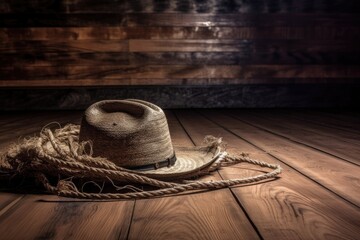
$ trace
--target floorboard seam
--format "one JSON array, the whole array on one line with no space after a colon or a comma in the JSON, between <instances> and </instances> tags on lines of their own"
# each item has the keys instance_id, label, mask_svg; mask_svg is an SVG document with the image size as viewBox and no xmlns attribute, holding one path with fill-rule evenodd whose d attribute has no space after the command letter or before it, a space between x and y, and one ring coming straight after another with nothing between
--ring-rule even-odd
<instances>
[{"instance_id":1,"label":"floorboard seam","mask_svg":"<svg viewBox=\"0 0 360 240\"><path fill-rule=\"evenodd\" d=\"M253 228L254 230L261 240L263 240L264 239L261 234L259 230L248 214L245 210L245 209L241 203L232 190L232 189L228 187L229 192L230 192L234 199L245 215L247 219ZM175 112L173 112L174 115L177 120L180 124L183 129L189 138L193 143L195 145L196 145L195 143L183 125ZM220 173L218 172L220 171L216 171L219 175L222 180L224 180L224 179Z\"/></svg>"},{"instance_id":2,"label":"floorboard seam","mask_svg":"<svg viewBox=\"0 0 360 240\"><path fill-rule=\"evenodd\" d=\"M309 145L297 140L295 140L280 134L267 129L266 128L255 125L245 120L239 118L230 114L231 115L227 114L226 115L235 119L242 122L259 129L264 131L282 138L297 144L307 147L322 153L336 158L340 159L356 166L360 166L360 164L358 164L352 161L347 159L333 154L325 151L313 146Z\"/></svg>"},{"instance_id":3,"label":"floorboard seam","mask_svg":"<svg viewBox=\"0 0 360 240\"><path fill-rule=\"evenodd\" d=\"M222 126L216 122L208 118L201 113L200 114L210 121L224 129L234 135L246 142L250 144L263 152L268 155L282 163L292 169L305 177L323 188L327 190L341 199L345 201L353 206L357 208L360 208L358 205L352 202L341 196L332 190L323 185L310 177L303 173L297 169L286 163L280 159L258 146L246 139L240 136L228 129Z\"/></svg>"},{"instance_id":4,"label":"floorboard seam","mask_svg":"<svg viewBox=\"0 0 360 240\"><path fill-rule=\"evenodd\" d=\"M309 123L314 124L321 126L327 127L328 128L332 128L346 132L351 133L360 133L360 131L353 129L351 130L345 127L341 127L334 125L336 124L330 123L321 123L316 120L311 120L304 118L306 117L296 116L290 116L293 118L299 121L305 121Z\"/></svg>"},{"instance_id":5,"label":"floorboard seam","mask_svg":"<svg viewBox=\"0 0 360 240\"><path fill-rule=\"evenodd\" d=\"M2 217L2 216L8 212L21 202L24 201L24 197L27 195L23 195L15 199L9 203L4 207L0 210L0 221Z\"/></svg>"},{"instance_id":6,"label":"floorboard seam","mask_svg":"<svg viewBox=\"0 0 360 240\"><path fill-rule=\"evenodd\" d=\"M126 239L129 239L130 232L133 220L135 210L136 200L134 200L134 204L133 205L131 217L130 222L128 229L128 230L127 234ZM118 239L118 240L122 240L120 238L120 235Z\"/></svg>"}]
</instances>

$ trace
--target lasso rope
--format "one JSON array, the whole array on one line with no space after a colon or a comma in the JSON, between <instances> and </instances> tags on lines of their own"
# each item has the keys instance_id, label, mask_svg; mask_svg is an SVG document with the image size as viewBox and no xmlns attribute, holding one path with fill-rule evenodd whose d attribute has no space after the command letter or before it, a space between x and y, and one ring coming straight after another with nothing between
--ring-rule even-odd
<instances>
[{"instance_id":1,"label":"lasso rope","mask_svg":"<svg viewBox=\"0 0 360 240\"><path fill-rule=\"evenodd\" d=\"M34 137L23 141L23 143L14 145L1 157L0 168L1 172L6 172L21 175L25 175L34 176L44 187L48 192L62 196L69 197L97 199L119 199L146 198L174 194L193 190L216 189L242 184L246 184L256 182L275 177L280 173L282 169L279 165L271 164L250 158L245 154L238 156L230 156L224 150L212 165L197 173L197 177L204 175L223 167L245 162L262 167L273 169L273 171L255 176L236 179L212 181L184 180L180 182L165 181L153 178L147 177L133 171L117 166L112 162L104 158L98 157L92 157L91 153L86 153L87 142L78 143L79 130L79 126L69 124L62 128L52 131L46 128L42 130L39 137ZM159 188L155 190L120 193L90 193L79 191L77 187L71 179L66 179L58 180L56 186L52 185L48 178L50 176L55 177L60 175L66 177L89 180L89 182L102 181L110 181L114 187L120 183L130 183L145 184ZM206 143L209 147L217 147L222 144L220 139L210 136L205 137ZM115 187L119 189L125 188L134 190L138 189L131 185L127 185L122 187Z\"/></svg>"}]
</instances>

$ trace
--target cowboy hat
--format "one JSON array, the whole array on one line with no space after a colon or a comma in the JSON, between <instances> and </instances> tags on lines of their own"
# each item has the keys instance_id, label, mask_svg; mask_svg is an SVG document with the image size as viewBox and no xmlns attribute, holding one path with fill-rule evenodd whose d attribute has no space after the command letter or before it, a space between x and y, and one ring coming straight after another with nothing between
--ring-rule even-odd
<instances>
[{"instance_id":1,"label":"cowboy hat","mask_svg":"<svg viewBox=\"0 0 360 240\"><path fill-rule=\"evenodd\" d=\"M194 175L210 165L219 157L221 152L219 146L193 147L174 147L172 143L166 116L161 108L151 103L145 101L134 99L129 99L125 100L106 100L98 102L92 105L86 110L82 119L79 136L79 141L90 141L94 157L103 157L111 161L120 167L126 168L139 174L159 179L170 178L177 179L186 176Z\"/></svg>"}]
</instances>

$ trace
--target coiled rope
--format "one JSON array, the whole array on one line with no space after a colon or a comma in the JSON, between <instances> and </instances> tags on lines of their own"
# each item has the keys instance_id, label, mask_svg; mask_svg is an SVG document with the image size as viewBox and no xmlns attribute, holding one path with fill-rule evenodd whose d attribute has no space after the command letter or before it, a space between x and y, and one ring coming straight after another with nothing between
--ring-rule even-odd
<instances>
[{"instance_id":1,"label":"coiled rope","mask_svg":"<svg viewBox=\"0 0 360 240\"><path fill-rule=\"evenodd\" d=\"M47 128L42 130L39 137L33 137L29 139L25 139L22 143L15 144L1 157L0 168L1 172L12 173L18 175L34 176L44 187L49 192L60 196L69 197L95 199L134 199L155 197L180 193L193 190L216 189L234 186L240 184L248 184L275 177L282 172L281 166L274 164L270 164L265 162L250 158L245 154L238 156L230 156L223 150L217 160L210 166L197 173L197 178L225 166L229 166L240 163L248 163L262 167L273 169L273 171L254 176L236 179L212 181L186 180L179 182L166 181L148 177L139 174L125 168L119 167L112 162L104 158L98 157L91 157L92 153L86 153L86 147L91 143L85 142L78 143L79 130L79 126L70 124L62 128L53 131ZM131 185L127 185L118 189L126 188L139 191L134 192L118 193L91 193L80 191L71 179L72 178L85 179L91 182L100 181L109 181L118 188L115 184L131 183L136 184L144 184L159 188L155 190L143 191ZM223 144L220 139L208 135L205 139L206 144L210 147L218 147ZM59 180L55 186L51 184L48 177L60 176L68 178Z\"/></svg>"}]
</instances>

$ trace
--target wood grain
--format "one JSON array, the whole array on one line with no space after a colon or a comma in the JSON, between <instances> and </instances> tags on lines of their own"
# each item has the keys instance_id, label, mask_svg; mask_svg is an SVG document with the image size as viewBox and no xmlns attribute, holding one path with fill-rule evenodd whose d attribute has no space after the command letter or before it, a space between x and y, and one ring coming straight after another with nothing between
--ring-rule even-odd
<instances>
[{"instance_id":1,"label":"wood grain","mask_svg":"<svg viewBox=\"0 0 360 240\"><path fill-rule=\"evenodd\" d=\"M360 76L360 70L356 65L342 66L313 65L309 66L287 65L255 65L243 66L221 65L195 65L191 66L177 65L148 65L146 66L98 66L96 69L92 66L73 66L69 67L65 66L55 67L25 67L23 68L15 66L11 67L0 67L0 80L14 80L21 78L28 80L28 86L31 86L31 80L44 80L44 86L46 86L48 80L57 79L87 79L91 78L95 79L148 78L242 78L246 79L273 78L289 78L293 77L302 78L352 78ZM0 85L7 86L1 82L0 81Z\"/></svg>"},{"instance_id":2,"label":"wood grain","mask_svg":"<svg viewBox=\"0 0 360 240\"><path fill-rule=\"evenodd\" d=\"M33 239L46 239L50 238L55 239L73 238L80 239L97 239L101 238L112 239L126 239L127 233L129 227L134 201L104 202L94 202L62 201L62 199L56 196L46 196L43 202L44 196L29 195L17 204L16 208L12 208L0 217L0 230L4 239L20 239L24 238Z\"/></svg>"},{"instance_id":3,"label":"wood grain","mask_svg":"<svg viewBox=\"0 0 360 240\"><path fill-rule=\"evenodd\" d=\"M11 44L2 45L3 52L0 56L1 67L12 66L48 66L55 65L59 66L78 65L131 65L210 65L277 65L281 64L316 65L326 64L333 65L356 65L360 60L359 54L360 50L353 46L348 42L326 42L282 41L266 42L261 40L257 41L205 41L163 41L144 41L130 42L131 52L127 52L127 43L115 41L86 41L80 40L76 45L73 41L52 43L41 41L15 41ZM87 48L81 47L84 43Z\"/></svg>"},{"instance_id":4,"label":"wood grain","mask_svg":"<svg viewBox=\"0 0 360 240\"><path fill-rule=\"evenodd\" d=\"M227 122L227 126L236 134L250 140L251 138L251 143L257 146L283 162L296 169L302 173L353 204L360 207L359 195L356 189L359 188L359 177L357 173L359 171L360 167L327 154L287 140L283 138L253 126L241 121L243 115L237 114L235 118L225 116L221 116L221 120Z\"/></svg>"},{"instance_id":5,"label":"wood grain","mask_svg":"<svg viewBox=\"0 0 360 240\"><path fill-rule=\"evenodd\" d=\"M283 48L290 50L303 49L311 50L324 51L325 49L341 51L350 48L357 52L360 49L354 45L357 43L350 41L314 41L278 40L273 41L265 40L250 41L248 40L233 40L229 39L225 40L212 39L200 40L149 40L131 39L129 42L129 51L134 52L159 52L163 51L182 52L219 52L250 51L254 48L257 50L264 49L268 49L272 48L281 50Z\"/></svg>"},{"instance_id":6,"label":"wood grain","mask_svg":"<svg viewBox=\"0 0 360 240\"><path fill-rule=\"evenodd\" d=\"M264 239L303 239L342 238L355 239L360 232L357 217L359 213L358 209L306 177L287 165L270 156L258 148L259 144L253 145L252 142L257 143L264 135L250 135L244 133L248 131L244 126L224 116L224 111L202 111L211 121L191 111L175 111L178 117L193 140L197 143L201 142L204 135L211 134L215 136L221 136L227 143L228 152L239 154L243 152L249 153L251 157L257 158L268 162L281 164L284 170L279 179L258 184L232 188L233 192L256 226ZM225 168L220 171L221 176L226 179L243 177L256 174L258 169L253 166L245 164L240 164L233 167ZM279 151L287 152L279 146ZM304 153L297 152L299 157ZM233 112L228 109L227 113Z\"/></svg>"},{"instance_id":7,"label":"wood grain","mask_svg":"<svg viewBox=\"0 0 360 240\"><path fill-rule=\"evenodd\" d=\"M360 99L359 93L360 85L354 84L357 79L350 79L347 85L342 82L332 83L333 80L338 81L343 79L328 79L327 84L290 84L292 79L283 78L274 84L268 79L264 79L262 84L252 84L249 79L248 84L224 85L218 82L212 86L212 79L200 79L202 83L206 83L208 85L190 85L197 82L192 79L188 83L186 79L178 80L182 85L162 86L161 79L153 82L160 85L152 85L146 81L150 79L143 79L139 81L142 85L124 87L115 85L124 82L131 84L131 80L121 79L102 80L101 83L110 87L79 87L63 88L59 85L52 84L52 88L45 88L37 89L30 86L27 80L18 82L23 86L28 86L26 90L19 88L0 88L1 110L29 110L84 109L94 102L106 99L140 98L154 103L164 108L213 108L230 107L234 108L265 107L271 108L278 107L335 107L342 108L348 106L356 107ZM98 86L98 81L91 79L86 79L80 83L89 86ZM4 82L15 87L14 80ZM37 81L38 86L42 86L43 80ZM68 87L68 80L61 82ZM70 83L76 85L77 79ZM166 79L166 82L171 82L171 79ZM298 78L297 83L301 83ZM323 94L318 95L319 91ZM344 93L347 97L343 98ZM227 80L231 83L231 79Z\"/></svg>"},{"instance_id":8,"label":"wood grain","mask_svg":"<svg viewBox=\"0 0 360 240\"><path fill-rule=\"evenodd\" d=\"M118 40L114 41L108 40L98 40L94 41L90 40L75 40L73 41L16 41L10 42L0 43L0 51L3 53L16 53L21 52L44 53L62 53L64 54L74 52L78 53L89 52L98 52L109 51L110 48L114 52L121 52L128 51L128 40Z\"/></svg>"},{"instance_id":9,"label":"wood grain","mask_svg":"<svg viewBox=\"0 0 360 240\"><path fill-rule=\"evenodd\" d=\"M248 115L238 114L241 116L241 120L250 122L256 122L256 126L278 135L285 137L291 140L317 149L336 156L340 158L360 166L359 151L360 144L359 133L353 133L322 126L316 125L315 126L310 123L301 121L285 116L279 116L279 114L275 114L268 112L263 114L257 113Z\"/></svg>"},{"instance_id":10,"label":"wood grain","mask_svg":"<svg viewBox=\"0 0 360 240\"><path fill-rule=\"evenodd\" d=\"M16 207L16 204L20 201L21 201L24 196L25 195L20 194L16 194L10 193L1 192L0 195L1 196L0 201L0 217L13 207Z\"/></svg>"},{"instance_id":11,"label":"wood grain","mask_svg":"<svg viewBox=\"0 0 360 240\"><path fill-rule=\"evenodd\" d=\"M329 40L350 39L354 40L360 38L358 30L358 26L342 26L319 26L297 27L292 26L276 27L271 26L261 27L257 26L251 27L224 27L220 26L192 27L156 26L120 27L115 26L111 27L102 26L78 27L42 27L12 28L8 27L0 29L0 35L3 41L34 40L86 40L90 39L97 40L140 39L246 39L250 40L255 39L264 39L273 40L277 39L300 40L308 40L312 41L321 40L325 42Z\"/></svg>"},{"instance_id":12,"label":"wood grain","mask_svg":"<svg viewBox=\"0 0 360 240\"><path fill-rule=\"evenodd\" d=\"M357 13L360 7L356 0L349 0L345 2L340 0L328 1L315 0L287 1L282 2L274 1L246 1L242 0L228 1L202 1L192 0L184 1L180 0L172 1L135 0L131 0L116 2L109 0L104 0L100 2L93 0L63 1L59 2L55 1L44 3L41 1L32 0L25 3L19 0L9 0L0 4L0 12L5 13L21 13L30 11L36 13L56 13L60 12L73 13L97 13L138 12L149 13L158 12L181 13L252 13L256 12L261 13L279 13L288 12L311 13L321 13L335 11L343 13Z\"/></svg>"},{"instance_id":13,"label":"wood grain","mask_svg":"<svg viewBox=\"0 0 360 240\"><path fill-rule=\"evenodd\" d=\"M357 26L329 26L321 27L317 26L301 27L269 27L271 26L263 27L219 27L215 26L203 27L154 27L144 26L146 27L131 27L126 29L127 37L130 39L246 39L250 40L255 39L268 39L266 40L282 39L313 40L311 41L321 40L338 39L359 39L360 37Z\"/></svg>"},{"instance_id":14,"label":"wood grain","mask_svg":"<svg viewBox=\"0 0 360 240\"><path fill-rule=\"evenodd\" d=\"M285 12L280 14L272 13L263 13L259 14L258 12L242 14L208 14L200 13L192 14L184 13L180 14L164 13L128 13L126 22L128 26L153 26L190 27L273 27L287 27L336 26L358 26L360 22L353 20L358 20L357 14L337 14L335 10L334 12L327 12L326 14L316 13L302 13Z\"/></svg>"},{"instance_id":15,"label":"wood grain","mask_svg":"<svg viewBox=\"0 0 360 240\"><path fill-rule=\"evenodd\" d=\"M44 10L44 12L40 13L36 13L36 10L30 10L20 13L15 13L13 12L4 14L2 10L0 4L0 27L10 27L14 28L33 27L40 27L38 28L47 27L82 27L95 26L99 27L106 26L110 27L117 26L123 26L126 22L126 16L122 13L102 13L90 14L74 13L72 14L48 11Z\"/></svg>"},{"instance_id":16,"label":"wood grain","mask_svg":"<svg viewBox=\"0 0 360 240\"><path fill-rule=\"evenodd\" d=\"M327 102L327 106L354 106L358 101L356 96L345 91L337 94L320 92L318 83L329 89L333 83L353 84L354 89L358 89L356 80L359 76L360 50L359 46L360 32L359 3L354 0L347 1L337 0L328 1L316 0L282 1L208 0L165 1L159 0L132 0L120 1L106 0L99 2L94 0L58 1L45 2L36 0L31 0L24 3L18 0L0 2L0 88L49 88L64 87L71 91L73 87L140 86L174 86L266 84L303 84L308 87L307 94L300 96L303 90L288 92L289 87L267 88L267 94L285 101L274 105L298 107L312 102L313 106L324 106L323 102ZM246 98L242 106L250 107L255 106L266 107L270 106L255 94ZM219 105L228 107L241 106L226 100ZM209 107L206 102L199 107ZM68 96L59 96L60 100ZM74 105L74 109L83 107ZM213 96L204 95L206 99ZM181 101L173 104L179 106ZM181 107L188 106L185 102Z\"/></svg>"},{"instance_id":17,"label":"wood grain","mask_svg":"<svg viewBox=\"0 0 360 240\"><path fill-rule=\"evenodd\" d=\"M32 42L30 41L53 41L57 42L61 41L84 40L122 40L127 38L127 32L125 28L121 27L93 27L66 27L63 26L59 27L39 27L35 28L31 27L24 28L0 28L0 34L3 43L4 42L29 41L29 46ZM87 45L85 41L85 45Z\"/></svg>"},{"instance_id":18,"label":"wood grain","mask_svg":"<svg viewBox=\"0 0 360 240\"><path fill-rule=\"evenodd\" d=\"M343 119L332 118L332 117L323 114L319 112L315 113L310 111L303 112L305 111L300 111L298 112L291 112L290 115L292 117L300 120L309 122L314 123L318 125L330 127L333 129L339 129L350 132L355 133L360 133L360 127L350 121L349 122L349 118ZM341 112L337 114L344 114Z\"/></svg>"}]
</instances>

